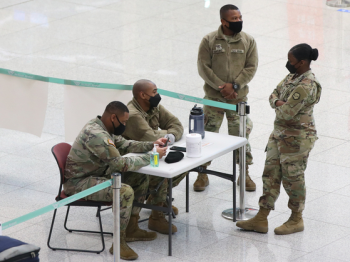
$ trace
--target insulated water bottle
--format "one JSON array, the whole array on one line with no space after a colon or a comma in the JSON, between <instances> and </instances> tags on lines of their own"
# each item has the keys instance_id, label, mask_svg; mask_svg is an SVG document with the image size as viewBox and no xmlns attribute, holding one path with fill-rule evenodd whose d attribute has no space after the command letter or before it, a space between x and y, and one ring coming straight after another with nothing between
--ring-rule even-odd
<instances>
[{"instance_id":1,"label":"insulated water bottle","mask_svg":"<svg viewBox=\"0 0 350 262\"><path fill-rule=\"evenodd\" d=\"M189 133L196 133L201 135L203 140L204 136L205 138L204 123L204 115L203 110L201 107L197 107L197 103L192 109L190 113L189 120Z\"/></svg>"}]
</instances>

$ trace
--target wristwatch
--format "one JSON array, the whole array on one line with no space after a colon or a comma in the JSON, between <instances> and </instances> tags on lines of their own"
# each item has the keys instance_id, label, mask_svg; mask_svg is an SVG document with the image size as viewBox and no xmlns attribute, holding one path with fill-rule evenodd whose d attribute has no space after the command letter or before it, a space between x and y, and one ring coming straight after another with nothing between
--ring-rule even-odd
<instances>
[{"instance_id":1,"label":"wristwatch","mask_svg":"<svg viewBox=\"0 0 350 262\"><path fill-rule=\"evenodd\" d=\"M234 82L232 83L234 91L237 93L237 92L239 89L239 85L236 83Z\"/></svg>"}]
</instances>

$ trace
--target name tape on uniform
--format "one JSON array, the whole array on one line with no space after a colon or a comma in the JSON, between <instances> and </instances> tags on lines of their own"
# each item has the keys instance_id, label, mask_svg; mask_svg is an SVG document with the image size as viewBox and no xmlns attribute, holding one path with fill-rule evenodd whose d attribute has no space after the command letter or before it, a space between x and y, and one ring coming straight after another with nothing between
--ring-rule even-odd
<instances>
[{"instance_id":1,"label":"name tape on uniform","mask_svg":"<svg viewBox=\"0 0 350 262\"><path fill-rule=\"evenodd\" d=\"M61 207L78 200L92 194L108 187L112 185L112 183L113 179L111 179L107 181L90 188L71 196L42 208L22 216L9 221L2 224L2 229L4 230L34 218ZM1 226L0 229L1 231Z\"/></svg>"},{"instance_id":2,"label":"name tape on uniform","mask_svg":"<svg viewBox=\"0 0 350 262\"><path fill-rule=\"evenodd\" d=\"M0 68L0 74L3 74L23 78L40 81L58 84L70 85L75 86L96 88L111 89L123 90L127 90L131 91L133 86L131 85L126 85L106 83L90 82L73 80L61 79L52 77L48 77L26 73ZM191 96L161 89L158 89L158 92L163 95L177 99L201 104L230 110L236 110L236 105L204 99Z\"/></svg>"}]
</instances>

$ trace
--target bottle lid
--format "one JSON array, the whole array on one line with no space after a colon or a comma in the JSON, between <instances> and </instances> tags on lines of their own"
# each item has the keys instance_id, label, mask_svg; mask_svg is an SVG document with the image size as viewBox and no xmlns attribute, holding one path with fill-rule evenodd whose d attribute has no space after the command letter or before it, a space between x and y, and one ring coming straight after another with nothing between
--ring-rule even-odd
<instances>
[{"instance_id":1,"label":"bottle lid","mask_svg":"<svg viewBox=\"0 0 350 262\"><path fill-rule=\"evenodd\" d=\"M202 115L203 113L203 109L201 107L197 107L197 104L194 104L196 105L192 108L191 113L191 115Z\"/></svg>"},{"instance_id":2,"label":"bottle lid","mask_svg":"<svg viewBox=\"0 0 350 262\"><path fill-rule=\"evenodd\" d=\"M156 153L157 153L156 144L154 144L153 152Z\"/></svg>"}]
</instances>

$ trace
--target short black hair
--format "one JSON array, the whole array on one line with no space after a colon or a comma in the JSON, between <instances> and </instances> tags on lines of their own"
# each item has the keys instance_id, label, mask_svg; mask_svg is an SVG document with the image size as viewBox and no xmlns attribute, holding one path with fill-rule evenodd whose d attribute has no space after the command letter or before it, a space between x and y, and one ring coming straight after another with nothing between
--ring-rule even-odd
<instances>
[{"instance_id":1,"label":"short black hair","mask_svg":"<svg viewBox=\"0 0 350 262\"><path fill-rule=\"evenodd\" d=\"M318 56L318 49L314 48L314 49L309 45L305 43L300 44L296 45L290 49L290 51L295 58L300 61L301 60L306 60L309 62L311 62L311 60L317 60Z\"/></svg>"},{"instance_id":2,"label":"short black hair","mask_svg":"<svg viewBox=\"0 0 350 262\"><path fill-rule=\"evenodd\" d=\"M129 110L126 105L121 102L117 101L111 101L107 106L105 110L105 112L108 112L110 114L114 114L118 115L126 113L129 113Z\"/></svg>"},{"instance_id":3,"label":"short black hair","mask_svg":"<svg viewBox=\"0 0 350 262\"><path fill-rule=\"evenodd\" d=\"M225 19L225 17L226 13L230 10L238 10L240 9L236 6L231 4L226 4L228 5L223 5L225 6L221 7L220 12L220 17L221 19Z\"/></svg>"}]
</instances>

